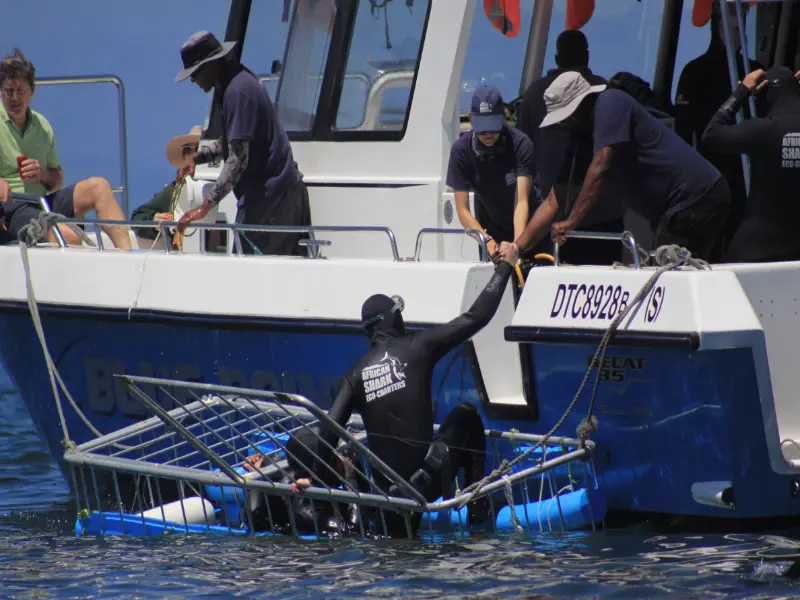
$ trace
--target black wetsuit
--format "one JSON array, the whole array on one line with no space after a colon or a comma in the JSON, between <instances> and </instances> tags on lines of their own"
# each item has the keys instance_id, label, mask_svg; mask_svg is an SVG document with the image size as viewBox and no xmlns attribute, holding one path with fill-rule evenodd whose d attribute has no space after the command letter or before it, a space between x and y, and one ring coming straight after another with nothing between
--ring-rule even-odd
<instances>
[{"instance_id":1,"label":"black wetsuit","mask_svg":"<svg viewBox=\"0 0 800 600\"><path fill-rule=\"evenodd\" d=\"M506 289L512 266L505 261L498 266L484 289L467 312L447 323L406 335L399 311L369 331L371 348L343 379L329 416L343 427L354 411L360 413L367 433L369 449L401 477L408 480L422 467L432 442L434 417L431 390L433 370L438 361L449 352L468 340L488 323L496 311ZM465 466L465 483L483 474L484 435L476 440L468 434L475 417L481 418L473 406L470 410L461 406L455 423L444 423L439 434L450 445L459 446L458 441L471 447L456 458L451 452L449 470L453 476L461 466ZM434 481L422 492L428 501L436 500L442 493L441 481ZM390 535L405 535L405 524L388 522L395 514L387 510L386 515ZM389 492L390 482L373 469L373 482L385 492ZM322 436L332 446L338 436L327 429ZM320 458L327 463L330 453L326 446L320 453ZM412 529L416 529L420 516L418 512L412 520ZM467 461L466 457L478 454L480 460ZM477 464L481 465L477 474Z\"/></svg>"},{"instance_id":2,"label":"black wetsuit","mask_svg":"<svg viewBox=\"0 0 800 600\"><path fill-rule=\"evenodd\" d=\"M715 152L734 154L745 153L751 157L751 191L746 216L730 243L726 260L733 262L800 260L800 238L797 234L797 224L800 219L800 204L796 201L800 190L800 91L789 69L784 68L786 81L782 88L769 88L762 95L768 110L766 118L758 118L735 124L735 114L748 95L747 89L740 84L731 96L716 113L706 129L702 139L705 146Z\"/></svg>"}]
</instances>

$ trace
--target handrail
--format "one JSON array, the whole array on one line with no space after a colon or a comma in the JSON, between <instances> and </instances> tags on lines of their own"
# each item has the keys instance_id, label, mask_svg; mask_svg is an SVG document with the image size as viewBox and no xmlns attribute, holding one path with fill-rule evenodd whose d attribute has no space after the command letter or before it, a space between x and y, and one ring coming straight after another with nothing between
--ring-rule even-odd
<instances>
[{"instance_id":1,"label":"handrail","mask_svg":"<svg viewBox=\"0 0 800 600\"><path fill-rule=\"evenodd\" d=\"M628 231L620 233L597 232L583 231L572 231L565 234L565 237L575 239L587 239L600 240L619 241L631 251L634 261L634 265L636 269L641 269L641 261L639 251L645 252L637 244L632 233ZM555 266L559 266L559 244L554 244L553 258Z\"/></svg>"},{"instance_id":2,"label":"handrail","mask_svg":"<svg viewBox=\"0 0 800 600\"><path fill-rule=\"evenodd\" d=\"M122 208L123 214L128 214L128 183L127 160L127 141L125 107L125 92L124 85L120 77L113 75L94 75L86 76L45 77L36 80L36 85L57 85L80 84L112 83L117 87L118 97L118 119L120 158L121 186L116 188L112 188L113 192L122 194Z\"/></svg>"},{"instance_id":3,"label":"handrail","mask_svg":"<svg viewBox=\"0 0 800 600\"><path fill-rule=\"evenodd\" d=\"M11 192L10 197L11 199L38 206L44 213L51 213L50 205L45 196L16 192ZM57 240L58 245L63 248L68 247L59 228L54 226L54 234Z\"/></svg>"},{"instance_id":4,"label":"handrail","mask_svg":"<svg viewBox=\"0 0 800 600\"><path fill-rule=\"evenodd\" d=\"M235 237L235 243L238 255L242 255L241 242L239 236L241 232L306 233L313 234L317 232L377 232L384 233L388 236L394 261L400 261L395 233L389 227L369 226L291 226L269 225L256 225L232 223L218 223L194 222L189 225L189 229L219 230L232 231ZM65 218L57 219L59 223L82 225L94 225L127 226L135 229L144 228L159 228L166 240L170 237L169 229L177 226L177 221L109 220ZM104 250L99 229L96 229L99 250ZM165 252L170 254L169 244L165 244Z\"/></svg>"},{"instance_id":5,"label":"handrail","mask_svg":"<svg viewBox=\"0 0 800 600\"><path fill-rule=\"evenodd\" d=\"M481 262L488 262L488 257L487 240L486 236L482 231L470 228L462 229L430 228L421 228L417 235L415 246L415 252L413 260L418 262L421 253L422 239L423 235L436 233L465 235L469 237L477 237L481 252L480 254Z\"/></svg>"}]
</instances>

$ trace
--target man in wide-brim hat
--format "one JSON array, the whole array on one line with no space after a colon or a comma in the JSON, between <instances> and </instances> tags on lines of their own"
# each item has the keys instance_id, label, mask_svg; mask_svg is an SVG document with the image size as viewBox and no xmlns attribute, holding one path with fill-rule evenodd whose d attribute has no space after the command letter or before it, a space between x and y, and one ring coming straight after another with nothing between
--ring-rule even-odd
<instances>
[{"instance_id":1,"label":"man in wide-brim hat","mask_svg":"<svg viewBox=\"0 0 800 600\"><path fill-rule=\"evenodd\" d=\"M169 221L174 220L172 203L176 181L173 180L162 188L150 201L136 208L131 215L131 220L148 221ZM166 146L166 158L176 169L180 169L186 157L193 155L197 152L202 132L202 126L194 126L188 134L177 136L168 142ZM154 239L157 234L157 230L149 228L137 228L136 233L139 238Z\"/></svg>"},{"instance_id":2,"label":"man in wide-brim hat","mask_svg":"<svg viewBox=\"0 0 800 600\"><path fill-rule=\"evenodd\" d=\"M224 159L222 170L202 205L187 212L179 221L178 232L183 233L191 222L205 218L214 206L232 191L237 199L237 223L251 225L307 226L311 224L308 193L293 155L289 140L280 122L275 108L264 87L254 73L239 63L233 51L237 42L219 42L213 34L202 30L190 36L180 49L183 66L175 81L190 79L206 92L215 90L215 101L220 104L223 125L222 138L202 147L197 153L186 157L179 171L178 177L194 172L195 164ZM243 232L243 252L251 254L300 254L299 240L308 235L261 232Z\"/></svg>"}]
</instances>

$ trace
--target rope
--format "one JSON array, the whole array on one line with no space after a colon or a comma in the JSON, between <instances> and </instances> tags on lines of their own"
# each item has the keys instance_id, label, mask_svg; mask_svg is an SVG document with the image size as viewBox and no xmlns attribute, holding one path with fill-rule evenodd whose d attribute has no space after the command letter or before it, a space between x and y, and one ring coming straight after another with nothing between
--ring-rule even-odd
<instances>
[{"instance_id":1,"label":"rope","mask_svg":"<svg viewBox=\"0 0 800 600\"><path fill-rule=\"evenodd\" d=\"M577 434L583 448L589 436L597 431L597 420L593 413L600 376L599 369L610 341L622 320L636 307L641 303L664 272L686 265L699 269L711 269L707 262L693 257L687 249L676 245L660 246L654 254L655 261L659 266L625 309L614 318L604 334L576 394L559 420L545 435L540 441L510 461L504 459L500 466L481 480L469 486L462 491L463 498L458 505L458 509L471 501L476 494L488 483L511 472L514 465L523 460L538 448L543 446L564 423L576 405L586 386L593 370L597 367L598 371L592 392L586 417L578 425Z\"/></svg>"},{"instance_id":2,"label":"rope","mask_svg":"<svg viewBox=\"0 0 800 600\"><path fill-rule=\"evenodd\" d=\"M522 533L524 530L518 517L515 512L515 503L513 497L513 492L511 486L510 480L507 475L503 475L504 485L504 489L506 501L510 511L510 518L516 533Z\"/></svg>"},{"instance_id":3,"label":"rope","mask_svg":"<svg viewBox=\"0 0 800 600\"><path fill-rule=\"evenodd\" d=\"M43 351L48 370L48 374L52 389L63 433L62 445L68 450L74 449L77 445L70 438L59 392L59 387L77 414L92 433L99 437L105 435L96 429L73 399L60 375L49 351L46 342L35 296L30 269L28 251L29 243L34 246L39 241L46 239L50 227L56 226L57 221L64 217L56 213L40 213L36 219L31 219L30 223L21 229L18 235L26 283L27 301L36 333ZM129 449L120 444L115 444L118 448Z\"/></svg>"}]
</instances>

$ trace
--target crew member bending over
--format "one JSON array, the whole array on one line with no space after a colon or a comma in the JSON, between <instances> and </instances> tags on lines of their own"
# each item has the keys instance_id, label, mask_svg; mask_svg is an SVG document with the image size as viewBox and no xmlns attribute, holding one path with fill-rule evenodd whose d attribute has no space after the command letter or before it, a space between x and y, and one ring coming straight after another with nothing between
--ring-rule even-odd
<instances>
[{"instance_id":1,"label":"crew member bending over","mask_svg":"<svg viewBox=\"0 0 800 600\"><path fill-rule=\"evenodd\" d=\"M362 322L372 347L343 379L329 416L343 427L355 410L361 414L368 439L369 449L400 476L410 482L429 502L449 495L450 486L459 468L464 467L464 486L482 479L485 466L485 438L482 420L475 406L465 403L457 405L445 419L435 439L433 433L434 418L431 386L434 367L443 356L469 339L488 323L497 310L518 255L511 251L497 267L489 282L468 311L448 323L406 336L402 314L402 300L381 295L370 296L362 306ZM397 512L385 511L386 525L391 536L406 535L405 519ZM477 523L487 518L488 502L484 498L468 505L469 523ZM382 490L393 495L401 495L378 471L373 471L373 482ZM337 438L335 432L325 429L322 438L333 447ZM324 444L319 456L322 464L328 464L331 450ZM412 533L417 531L421 517L421 513L415 513L411 518Z\"/></svg>"},{"instance_id":2,"label":"crew member bending over","mask_svg":"<svg viewBox=\"0 0 800 600\"><path fill-rule=\"evenodd\" d=\"M551 225L551 236L556 243L563 243L566 233L574 231L596 202L601 191L610 188L624 197L630 208L649 220L655 232L654 246L676 244L686 247L697 257L709 260L716 249L730 208L729 190L724 176L629 94L621 90L591 85L577 72L568 72L559 76L546 92L547 115L540 127L560 126L593 140L594 154L584 182L572 210L565 220ZM545 202L535 212L525 231L516 241L516 246L523 249L534 243L542 236L557 214L557 204Z\"/></svg>"},{"instance_id":3,"label":"crew member bending over","mask_svg":"<svg viewBox=\"0 0 800 600\"><path fill-rule=\"evenodd\" d=\"M800 89L795 75L786 67L775 67L766 72L759 69L747 75L731 96L719 109L704 132L702 143L713 152L733 154L746 153L751 157L752 179L748 209L744 220L731 241L726 258L729 262L761 262L791 260L800 260L800 238L797 234L800 211L797 199L800 188ZM735 115L748 95L757 93L764 88L766 117L747 120L735 125Z\"/></svg>"}]
</instances>

